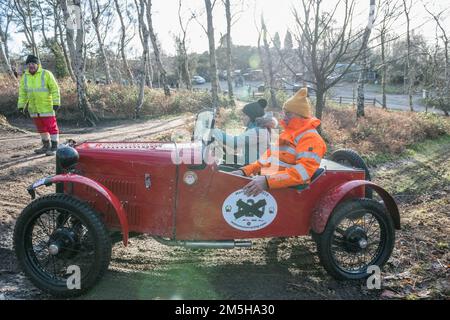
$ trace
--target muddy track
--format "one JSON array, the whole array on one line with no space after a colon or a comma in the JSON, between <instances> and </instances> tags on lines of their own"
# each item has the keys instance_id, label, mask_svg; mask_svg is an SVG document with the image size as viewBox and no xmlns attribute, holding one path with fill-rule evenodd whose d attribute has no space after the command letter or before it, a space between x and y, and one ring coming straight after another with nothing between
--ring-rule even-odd
<instances>
[{"instance_id":1,"label":"muddy track","mask_svg":"<svg viewBox=\"0 0 450 320\"><path fill-rule=\"evenodd\" d=\"M129 126L122 126L109 130L103 131L99 134L95 133L80 134L76 135L70 134L61 134L61 140L63 141L69 138L79 142L84 141L111 141L115 140L120 141L130 141L150 137L153 135L183 127L188 123L193 120L193 117L183 118L178 117L167 121L158 121L155 123L147 123L130 128ZM11 160L7 161L0 161L0 171L9 169L13 167L21 167L35 165L48 161L48 158L43 155L38 155L28 153L30 154L14 154ZM27 135L25 139L32 140L24 143L26 145L36 145L36 135L31 136ZM4 138L2 143L9 142L19 143L17 142L21 140L21 137L13 137L11 138Z\"/></svg>"}]
</instances>

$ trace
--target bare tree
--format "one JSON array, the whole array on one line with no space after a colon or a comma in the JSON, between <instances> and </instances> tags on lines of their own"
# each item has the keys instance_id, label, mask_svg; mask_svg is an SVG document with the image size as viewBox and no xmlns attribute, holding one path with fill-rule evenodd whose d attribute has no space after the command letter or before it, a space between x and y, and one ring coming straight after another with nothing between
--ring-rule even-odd
<instances>
[{"instance_id":1,"label":"bare tree","mask_svg":"<svg viewBox=\"0 0 450 320\"><path fill-rule=\"evenodd\" d=\"M187 35L188 27L190 23L194 18L193 14L189 17L186 23L183 23L182 13L181 12L182 4L182 0L179 0L178 13L179 23L181 30L181 34L176 38L178 48L178 52L180 60L180 77L182 81L185 85L188 90L192 90L191 78L189 68L189 62L187 53L186 40Z\"/></svg>"},{"instance_id":2,"label":"bare tree","mask_svg":"<svg viewBox=\"0 0 450 320\"><path fill-rule=\"evenodd\" d=\"M364 34L364 31L354 34L352 28L352 18L355 4L353 0L344 0L340 1L331 12L323 12L321 5L323 0L301 0L302 5L301 12L294 8L293 12L296 22L297 33L294 36L300 47L303 46L303 54L299 57L308 72L313 78L311 81L316 87L316 116L321 119L325 103L325 95L327 91L338 83L349 71L359 57L364 47L362 42L360 46L355 48L357 42L361 40ZM343 4L343 16L340 20L340 27L335 20L335 14L337 10ZM335 69L337 64L346 61L346 66L336 75Z\"/></svg>"},{"instance_id":3,"label":"bare tree","mask_svg":"<svg viewBox=\"0 0 450 320\"><path fill-rule=\"evenodd\" d=\"M276 99L275 82L275 75L273 66L272 55L270 49L269 43L267 37L268 37L268 33L266 25L263 16L261 16L261 26L263 45L265 56L264 58L267 69L267 73L269 82L269 88L271 100L271 105L274 109L279 107Z\"/></svg>"},{"instance_id":4,"label":"bare tree","mask_svg":"<svg viewBox=\"0 0 450 320\"><path fill-rule=\"evenodd\" d=\"M257 26L256 27L258 34L257 46L258 48L258 54L261 60L261 65L263 73L264 82L264 86L267 87L269 86L269 78L267 70L268 70L266 61L261 42L262 42L262 33L261 29Z\"/></svg>"},{"instance_id":5,"label":"bare tree","mask_svg":"<svg viewBox=\"0 0 450 320\"><path fill-rule=\"evenodd\" d=\"M55 60L56 70L56 75L59 77L64 77L68 75L73 75L69 72L74 71L70 68L70 64L64 56L63 48L63 44L58 41L58 31L59 33L58 25L60 22L59 14L60 8L59 0L47 0L44 2L36 2L34 6L39 14L40 20L40 29L43 41L43 42L53 55ZM48 35L49 29L53 29L53 36Z\"/></svg>"},{"instance_id":6,"label":"bare tree","mask_svg":"<svg viewBox=\"0 0 450 320\"><path fill-rule=\"evenodd\" d=\"M440 37L443 43L444 59L444 86L439 86L436 82L436 86L441 96L441 104L446 104L447 106L446 108L442 108L446 115L448 116L450 108L450 68L449 45L449 37L445 28L442 23L441 18L442 14L449 9L446 9L437 14L433 14L426 6L424 6L426 11L432 16L436 23L436 27L440 30L441 35Z\"/></svg>"},{"instance_id":7,"label":"bare tree","mask_svg":"<svg viewBox=\"0 0 450 320\"><path fill-rule=\"evenodd\" d=\"M139 37L141 41L142 46L146 48L146 64L144 65L145 69L146 69L144 73L145 77L145 84L150 88L154 87L153 86L153 67L152 67L150 50L149 41L149 35L147 26L144 23L146 30L143 30L143 26L140 22L139 20L140 8L140 3L139 3L135 0L135 5L138 13ZM145 14L146 10L143 11L144 16L145 18ZM144 0L144 4L146 7L146 4ZM145 37L144 34L148 34Z\"/></svg>"},{"instance_id":8,"label":"bare tree","mask_svg":"<svg viewBox=\"0 0 450 320\"><path fill-rule=\"evenodd\" d=\"M407 30L406 34L407 38L407 63L405 72L404 83L408 82L408 98L410 109L413 112L412 90L415 78L414 71L412 64L411 53L410 27L410 15L412 4L412 0L407 1L407 0L403 0L403 9L406 19Z\"/></svg>"},{"instance_id":9,"label":"bare tree","mask_svg":"<svg viewBox=\"0 0 450 320\"><path fill-rule=\"evenodd\" d=\"M365 115L364 110L364 104L365 100L364 91L364 87L368 70L367 46L374 23L375 19L375 11L376 9L375 0L370 0L369 13L369 18L368 23L365 30L362 43L362 64L363 66L359 76L358 82L357 109L357 117L362 117Z\"/></svg>"},{"instance_id":10,"label":"bare tree","mask_svg":"<svg viewBox=\"0 0 450 320\"><path fill-rule=\"evenodd\" d=\"M11 4L6 0L1 0L0 3L0 55L1 59L5 62L8 73L11 77L15 77L15 75L10 62L8 42L9 38L9 28L12 21L13 16Z\"/></svg>"},{"instance_id":11,"label":"bare tree","mask_svg":"<svg viewBox=\"0 0 450 320\"><path fill-rule=\"evenodd\" d=\"M131 85L134 85L134 77L129 66L126 55L125 51L127 39L126 32L127 34L127 28L124 21L122 13L123 10L120 5L118 0L114 0L115 6L119 19L121 27L121 33L119 49L121 54L122 61Z\"/></svg>"},{"instance_id":12,"label":"bare tree","mask_svg":"<svg viewBox=\"0 0 450 320\"><path fill-rule=\"evenodd\" d=\"M170 90L167 84L167 76L165 68L164 68L161 60L161 56L159 44L153 27L152 16L152 10L151 12L152 4L152 0L146 0L147 2L146 12L148 28L149 30L149 34L152 44L155 57L156 65L157 65L164 90L165 96L170 96Z\"/></svg>"},{"instance_id":13,"label":"bare tree","mask_svg":"<svg viewBox=\"0 0 450 320\"><path fill-rule=\"evenodd\" d=\"M135 109L135 117L138 118L142 109L144 100L144 90L146 78L146 75L148 71L147 65L148 61L147 61L149 54L149 32L147 26L145 22L144 17L146 10L146 0L139 0L139 6L136 0L135 1L136 7L138 11L139 21L139 27L141 31L142 35L143 44L142 63L141 75L138 100Z\"/></svg>"},{"instance_id":14,"label":"bare tree","mask_svg":"<svg viewBox=\"0 0 450 320\"><path fill-rule=\"evenodd\" d=\"M34 23L33 19L35 15L36 11L32 4L32 0L14 0L15 12L16 16L19 21L22 28L22 32L23 32L26 38L27 42L31 49L33 54L39 58L39 54L34 30Z\"/></svg>"},{"instance_id":15,"label":"bare tree","mask_svg":"<svg viewBox=\"0 0 450 320\"><path fill-rule=\"evenodd\" d=\"M226 62L227 68L227 75L228 95L230 102L234 100L233 86L232 71L232 44L231 33L232 21L230 0L225 0L224 3L226 14L227 30L226 39L227 49L226 47L227 64Z\"/></svg>"},{"instance_id":16,"label":"bare tree","mask_svg":"<svg viewBox=\"0 0 450 320\"><path fill-rule=\"evenodd\" d=\"M58 41L59 45L63 52L65 63L71 78L75 83L76 80L75 73L74 73L71 60L70 55L66 46L67 41L64 36L66 34L65 29L65 25L62 11L61 6L61 0L51 0L54 4L54 9L53 9L55 25L56 30L55 31L55 41ZM59 37L59 42L58 40Z\"/></svg>"},{"instance_id":17,"label":"bare tree","mask_svg":"<svg viewBox=\"0 0 450 320\"><path fill-rule=\"evenodd\" d=\"M387 39L388 33L392 30L392 26L395 21L399 15L399 5L398 1L393 2L387 1L383 3L380 9L380 22L379 26L377 30L380 38L381 56L382 80L381 79L382 93L382 107L387 110L386 86L387 82L387 78L388 64L386 60L386 51Z\"/></svg>"},{"instance_id":18,"label":"bare tree","mask_svg":"<svg viewBox=\"0 0 450 320\"><path fill-rule=\"evenodd\" d=\"M84 39L85 35L84 24L84 18L83 11L79 2L74 2L70 7L70 12L67 0L61 0L61 5L66 23L66 36L72 63L76 79L78 106L85 121L94 126L98 120L97 116L93 113L87 95L87 91L85 73L85 64L86 60L85 51L85 43ZM71 16L75 13L75 17ZM75 34L75 29L76 31L76 37Z\"/></svg>"},{"instance_id":19,"label":"bare tree","mask_svg":"<svg viewBox=\"0 0 450 320\"><path fill-rule=\"evenodd\" d=\"M207 16L207 32L209 43L210 72L211 82L212 100L213 108L217 108L219 101L218 93L219 89L219 84L217 72L216 52L215 47L215 41L213 19L213 14L212 16L213 6L210 0L205 0L205 5Z\"/></svg>"},{"instance_id":20,"label":"bare tree","mask_svg":"<svg viewBox=\"0 0 450 320\"><path fill-rule=\"evenodd\" d=\"M102 16L108 8L110 4L110 0L101 8L98 0L89 0L89 4L91 12L91 20L96 34L97 40L99 47L99 51L102 63L104 67L105 75L107 85L112 83L110 69L109 61L106 56L104 46L104 41L101 34L100 26L102 23Z\"/></svg>"}]
</instances>

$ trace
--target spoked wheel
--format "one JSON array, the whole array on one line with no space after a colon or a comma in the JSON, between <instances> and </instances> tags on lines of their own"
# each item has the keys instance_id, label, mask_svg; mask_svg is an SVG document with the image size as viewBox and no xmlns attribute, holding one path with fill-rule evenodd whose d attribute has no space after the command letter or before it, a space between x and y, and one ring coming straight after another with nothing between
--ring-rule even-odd
<instances>
[{"instance_id":1,"label":"spoked wheel","mask_svg":"<svg viewBox=\"0 0 450 320\"><path fill-rule=\"evenodd\" d=\"M368 167L365 162L358 153L350 149L341 149L336 151L331 155L330 160L351 168L356 168L361 169L365 171L365 180L371 181L371 176ZM365 197L371 199L373 196L373 192L371 188L366 188Z\"/></svg>"},{"instance_id":2,"label":"spoked wheel","mask_svg":"<svg viewBox=\"0 0 450 320\"><path fill-rule=\"evenodd\" d=\"M74 197L63 194L53 194L37 199L25 208L17 221L14 234L14 244L17 257L24 272L37 287L53 295L63 297L70 297L77 296L87 291L101 278L108 267L111 255L111 244L108 233L102 221L92 208ZM73 283L69 277L79 270L80 289L76 288L76 278Z\"/></svg>"},{"instance_id":3,"label":"spoked wheel","mask_svg":"<svg viewBox=\"0 0 450 320\"><path fill-rule=\"evenodd\" d=\"M367 271L368 267L374 265L381 267L386 263L392 252L395 240L395 232L392 220L382 205L376 201L368 199L358 199L348 201L338 206L334 211L323 233L316 236L320 260L326 270L334 277L341 280L350 279L360 279L368 276Z\"/></svg>"}]
</instances>

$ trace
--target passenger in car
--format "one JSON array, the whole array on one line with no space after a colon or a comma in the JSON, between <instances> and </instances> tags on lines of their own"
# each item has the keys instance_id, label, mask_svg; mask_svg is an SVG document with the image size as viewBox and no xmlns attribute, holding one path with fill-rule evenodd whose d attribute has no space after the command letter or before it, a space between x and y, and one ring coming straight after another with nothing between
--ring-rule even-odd
<instances>
[{"instance_id":1,"label":"passenger in car","mask_svg":"<svg viewBox=\"0 0 450 320\"><path fill-rule=\"evenodd\" d=\"M218 144L219 148L223 148L224 154L224 165L238 166L247 165L255 161L264 154L270 145L271 130L278 126L278 121L273 117L271 113L265 113L264 110L267 105L266 99L261 99L255 102L245 105L242 111L244 124L246 125L246 131L239 135L230 135L219 129L213 129L213 135Z\"/></svg>"},{"instance_id":2,"label":"passenger in car","mask_svg":"<svg viewBox=\"0 0 450 320\"><path fill-rule=\"evenodd\" d=\"M326 144L316 129L320 124L320 120L312 116L311 105L308 96L307 88L301 88L294 96L287 100L283 106L284 118L280 125L285 129L280 134L277 142L274 147L268 149L260 159L232 173L237 175L248 176L260 174L244 187L245 192L247 196L255 196L265 190L284 188L309 183L312 176L320 166L320 162L326 152Z\"/></svg>"}]
</instances>

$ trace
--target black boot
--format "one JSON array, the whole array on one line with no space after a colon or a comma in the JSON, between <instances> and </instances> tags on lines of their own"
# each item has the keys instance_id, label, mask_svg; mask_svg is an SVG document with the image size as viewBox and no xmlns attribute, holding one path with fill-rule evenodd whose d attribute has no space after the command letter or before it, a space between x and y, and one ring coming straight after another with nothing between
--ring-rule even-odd
<instances>
[{"instance_id":1,"label":"black boot","mask_svg":"<svg viewBox=\"0 0 450 320\"><path fill-rule=\"evenodd\" d=\"M58 141L53 141L52 139L51 144L51 148L49 148L46 152L46 156L51 156L55 155L55 153L57 150L58 145Z\"/></svg>"},{"instance_id":2,"label":"black boot","mask_svg":"<svg viewBox=\"0 0 450 320\"><path fill-rule=\"evenodd\" d=\"M36 149L33 151L37 154L45 154L50 148L50 144L49 140L42 140L42 142L43 146L41 148L37 149Z\"/></svg>"}]
</instances>

